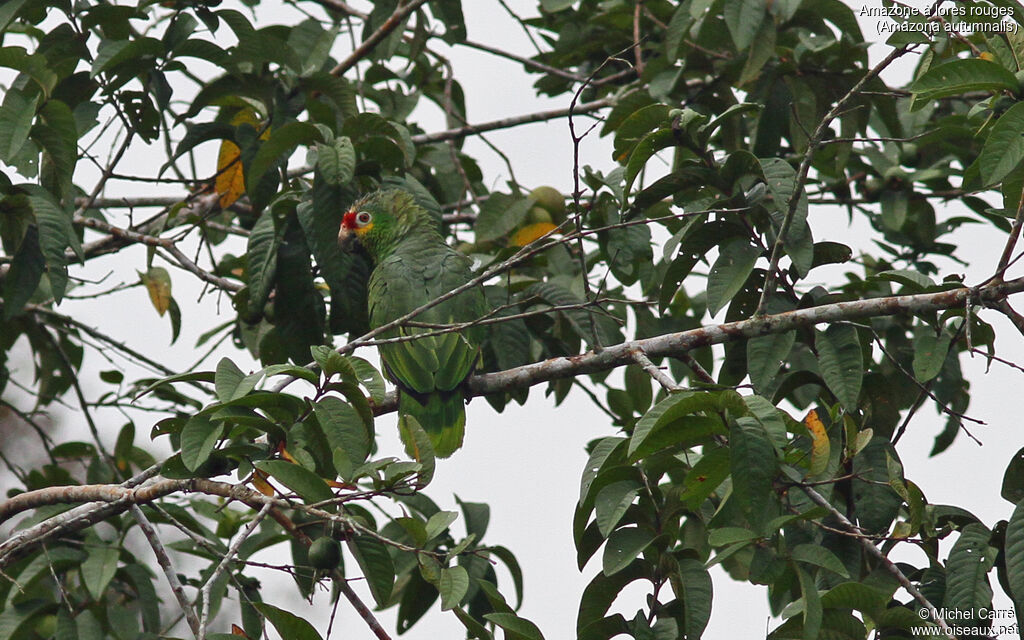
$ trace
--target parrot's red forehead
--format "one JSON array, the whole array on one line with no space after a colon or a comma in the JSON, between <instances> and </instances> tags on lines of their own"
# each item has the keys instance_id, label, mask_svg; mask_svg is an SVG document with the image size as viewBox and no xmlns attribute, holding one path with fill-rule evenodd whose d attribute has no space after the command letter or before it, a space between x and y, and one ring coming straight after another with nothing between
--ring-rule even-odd
<instances>
[{"instance_id":1,"label":"parrot's red forehead","mask_svg":"<svg viewBox=\"0 0 1024 640\"><path fill-rule=\"evenodd\" d=\"M342 225L341 223L342 228L350 230L355 229L356 225L356 219L357 212L353 210L348 210L343 216Z\"/></svg>"}]
</instances>

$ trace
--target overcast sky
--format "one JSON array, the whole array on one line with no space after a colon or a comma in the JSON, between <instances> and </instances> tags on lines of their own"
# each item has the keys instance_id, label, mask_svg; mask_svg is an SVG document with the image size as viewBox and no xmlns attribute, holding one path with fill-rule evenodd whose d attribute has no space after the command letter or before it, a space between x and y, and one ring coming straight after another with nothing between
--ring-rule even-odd
<instances>
[{"instance_id":1,"label":"overcast sky","mask_svg":"<svg viewBox=\"0 0 1024 640\"><path fill-rule=\"evenodd\" d=\"M616 433L605 416L577 391L557 410L537 387L525 407L512 406L497 415L482 398L469 405L465 447L440 465L428 493L445 509L457 510L453 495L493 506L486 542L508 546L518 556L526 579L523 615L538 624L548 639L574 637L579 593L598 569L600 553L581 575L576 569L570 525L588 440ZM996 363L987 375L983 359L964 359L965 378L973 382L969 414L989 424L972 430L985 444L981 448L962 436L945 454L931 460L926 457L943 422L931 407L922 410L899 445L907 476L921 486L930 502L965 505L989 526L1009 516L1013 507L998 496L1002 474L1012 454L1024 444L1024 437L1013 404L1020 392L1022 376ZM195 338L215 324L234 315L229 300L210 293L198 301L200 288L194 278L172 269L176 297L183 314L182 338L170 348L168 320L157 318L143 289L137 287L98 301L66 302L59 309L116 336L128 336L128 343L177 369L195 361ZM533 77L524 75L519 65L477 52L457 48L450 53L465 91L471 123L567 105L568 99L537 99L532 92ZM571 186L572 150L565 120L490 133L489 139L511 157L518 179L528 187L549 183L567 193ZM716 566L714 610L705 638L762 637L768 627L766 589L730 581ZM470 38L530 56L532 46L496 0L473 0L463 3ZM293 586L275 574L264 574L264 598L273 604L289 606L324 632L329 611L327 594L319 594L311 607L295 599ZM862 222L848 230L845 211L812 208L810 222L817 240L833 238L872 250ZM952 239L970 249L979 267L968 272L967 282L978 283L994 266L993 246L1002 246L1003 235L984 225ZM109 258L91 261L85 272L90 278L134 276L132 269L144 270L145 250L135 246ZM413 638L459 638L464 632L455 617L435 609L405 636ZM465 149L481 162L488 186L501 189L508 177L504 163L481 143L470 139ZM1024 362L1020 336L996 313L984 316L997 327L999 356ZM583 143L583 162L605 170L613 167L610 143L594 134ZM365 626L342 601L333 638L370 638ZM382 454L400 455L392 414L378 420ZM614 608L631 619L647 592L643 585L633 584ZM162 158L162 150L137 147L126 161L138 169ZM445 127L440 111L427 108L415 116L429 132ZM156 195L150 186L111 184L110 195ZM262 23L293 23L293 11L260 9ZM244 368L256 368L248 355L224 346L209 362L227 354ZM112 443L124 418L108 414L103 421L107 443ZM84 369L87 380L111 365L92 353ZM137 417L138 444L144 444L153 417ZM528 15L535 0L506 0L509 6ZM923 556L904 544L898 557L922 563ZM63 423L76 432L85 429L78 416L64 414ZM512 583L499 567L502 593L513 597ZM389 631L394 629L393 610L380 616ZM885 55L887 48L875 45L870 50L873 61ZM867 38L876 33L873 20L861 23ZM78 183L90 184L89 167L83 167ZM95 396L107 389L97 382L89 387ZM280 595L267 587L281 583ZM356 590L372 601L360 583Z\"/></svg>"}]
</instances>

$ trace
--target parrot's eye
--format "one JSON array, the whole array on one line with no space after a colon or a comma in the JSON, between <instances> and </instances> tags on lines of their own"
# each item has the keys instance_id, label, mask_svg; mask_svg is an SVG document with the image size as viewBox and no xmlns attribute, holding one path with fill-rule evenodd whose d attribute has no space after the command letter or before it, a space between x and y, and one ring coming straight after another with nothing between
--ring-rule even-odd
<instances>
[{"instance_id":1,"label":"parrot's eye","mask_svg":"<svg viewBox=\"0 0 1024 640\"><path fill-rule=\"evenodd\" d=\"M364 226L370 223L371 219L371 215L366 212L359 212L356 216L356 223L360 226Z\"/></svg>"}]
</instances>

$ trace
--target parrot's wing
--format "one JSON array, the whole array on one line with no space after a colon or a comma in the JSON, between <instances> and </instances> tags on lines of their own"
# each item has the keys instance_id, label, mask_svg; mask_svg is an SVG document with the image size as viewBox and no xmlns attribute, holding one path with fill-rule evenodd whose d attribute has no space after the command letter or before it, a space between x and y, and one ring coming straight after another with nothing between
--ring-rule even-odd
<instances>
[{"instance_id":1,"label":"parrot's wing","mask_svg":"<svg viewBox=\"0 0 1024 640\"><path fill-rule=\"evenodd\" d=\"M424 281L413 265L399 256L390 258L377 266L370 280L368 294L368 303L371 326L378 327L402 316L424 303L427 299ZM417 340L380 345L380 352L386 366L396 381L414 393L423 394L430 393L435 389L434 374L440 366L434 350L416 345L421 341ZM406 330L392 329L381 334L380 338L391 338L406 335Z\"/></svg>"},{"instance_id":2,"label":"parrot's wing","mask_svg":"<svg viewBox=\"0 0 1024 640\"><path fill-rule=\"evenodd\" d=\"M431 259L411 259L400 252L394 254L377 266L370 284L370 321L375 327L389 322L467 282L472 276L467 259L444 246L445 251ZM380 346L386 364L398 381L416 393L453 390L472 373L478 358L479 346L463 334L454 332ZM470 321L480 317L485 307L482 294L478 289L472 289L443 302L420 315L416 320L440 324ZM382 337L402 336L435 331L427 328L405 327L398 330L386 332Z\"/></svg>"}]
</instances>

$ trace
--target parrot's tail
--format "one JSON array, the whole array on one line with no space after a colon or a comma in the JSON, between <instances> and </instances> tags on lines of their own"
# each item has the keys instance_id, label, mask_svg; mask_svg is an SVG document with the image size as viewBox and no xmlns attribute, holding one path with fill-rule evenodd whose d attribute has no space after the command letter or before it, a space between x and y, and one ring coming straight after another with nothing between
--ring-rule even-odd
<instances>
[{"instance_id":1,"label":"parrot's tail","mask_svg":"<svg viewBox=\"0 0 1024 640\"><path fill-rule=\"evenodd\" d=\"M457 391L450 393L432 393L419 399L408 393L399 393L399 414L415 417L429 437L436 457L447 458L462 446L465 428L465 406L462 392ZM406 442L406 447L409 448L410 444Z\"/></svg>"}]
</instances>

